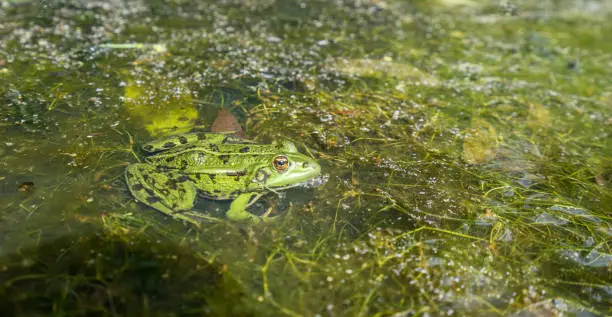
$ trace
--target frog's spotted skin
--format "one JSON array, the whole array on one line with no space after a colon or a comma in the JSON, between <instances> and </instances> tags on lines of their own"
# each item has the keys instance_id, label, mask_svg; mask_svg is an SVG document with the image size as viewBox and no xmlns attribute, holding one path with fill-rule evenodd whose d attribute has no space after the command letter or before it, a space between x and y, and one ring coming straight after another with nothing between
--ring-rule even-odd
<instances>
[{"instance_id":1,"label":"frog's spotted skin","mask_svg":"<svg viewBox=\"0 0 612 317\"><path fill-rule=\"evenodd\" d=\"M177 173L169 172L159 172L155 166L139 163L130 165L126 170L126 177L129 188L135 198L148 205L163 212L171 214L175 211L182 211L191 209L197 193L196 189L190 181L189 176Z\"/></svg>"},{"instance_id":2,"label":"frog's spotted skin","mask_svg":"<svg viewBox=\"0 0 612 317\"><path fill-rule=\"evenodd\" d=\"M248 140L216 133L208 133L203 135L191 134L180 135L144 144L144 150L154 154L146 158L146 162L129 165L125 171L127 186L136 199L162 212L193 222L193 220L182 213L192 210L197 195L216 200L234 200L226 216L232 220L259 219L245 209L269 190L282 190L312 179L320 174L320 167L315 161L304 155L299 153L292 143L261 145Z\"/></svg>"},{"instance_id":3,"label":"frog's spotted skin","mask_svg":"<svg viewBox=\"0 0 612 317\"><path fill-rule=\"evenodd\" d=\"M146 143L143 147L143 150L150 153L162 151L174 148L180 148L191 145L192 146L196 144L252 144L253 142L249 140L240 138L235 136L218 133L205 133L201 134L193 133L188 133L150 142Z\"/></svg>"}]
</instances>

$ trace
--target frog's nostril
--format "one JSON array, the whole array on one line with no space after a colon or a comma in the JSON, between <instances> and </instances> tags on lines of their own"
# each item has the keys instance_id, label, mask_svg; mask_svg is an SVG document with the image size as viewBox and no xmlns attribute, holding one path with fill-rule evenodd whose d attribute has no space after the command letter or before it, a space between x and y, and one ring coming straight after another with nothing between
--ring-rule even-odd
<instances>
[{"instance_id":1,"label":"frog's nostril","mask_svg":"<svg viewBox=\"0 0 612 317\"><path fill-rule=\"evenodd\" d=\"M309 167L309 163L308 162L304 162L303 164L303 168L308 168Z\"/></svg>"}]
</instances>

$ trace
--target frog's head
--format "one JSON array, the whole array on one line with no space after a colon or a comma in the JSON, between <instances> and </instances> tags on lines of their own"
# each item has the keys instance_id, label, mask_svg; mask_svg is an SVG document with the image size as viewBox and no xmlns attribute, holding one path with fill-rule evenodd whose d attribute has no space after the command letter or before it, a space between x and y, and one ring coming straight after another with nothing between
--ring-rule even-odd
<instances>
[{"instance_id":1,"label":"frog's head","mask_svg":"<svg viewBox=\"0 0 612 317\"><path fill-rule=\"evenodd\" d=\"M289 188L310 180L318 176L321 171L320 165L314 160L300 153L294 152L288 152L286 153L267 157L265 161L261 163L261 166L257 167L254 171L251 182L248 187L253 190L264 187L278 189L282 189Z\"/></svg>"}]
</instances>

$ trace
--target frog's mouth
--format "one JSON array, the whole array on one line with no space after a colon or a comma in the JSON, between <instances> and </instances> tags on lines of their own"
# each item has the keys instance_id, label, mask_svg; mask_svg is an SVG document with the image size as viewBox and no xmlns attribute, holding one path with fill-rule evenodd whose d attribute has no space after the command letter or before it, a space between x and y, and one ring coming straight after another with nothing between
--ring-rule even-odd
<instances>
[{"instance_id":1,"label":"frog's mouth","mask_svg":"<svg viewBox=\"0 0 612 317\"><path fill-rule=\"evenodd\" d=\"M323 185L327 182L329 178L329 174L324 174L326 175L319 175L309 180L305 181L299 183L292 187L294 187L314 188Z\"/></svg>"},{"instance_id":2,"label":"frog's mouth","mask_svg":"<svg viewBox=\"0 0 612 317\"><path fill-rule=\"evenodd\" d=\"M328 181L330 175L326 174L324 175L319 175L313 178L300 182L293 184L281 186L266 186L265 188L271 191L276 191L288 189L297 187L308 188L314 188L320 186L324 184Z\"/></svg>"}]
</instances>

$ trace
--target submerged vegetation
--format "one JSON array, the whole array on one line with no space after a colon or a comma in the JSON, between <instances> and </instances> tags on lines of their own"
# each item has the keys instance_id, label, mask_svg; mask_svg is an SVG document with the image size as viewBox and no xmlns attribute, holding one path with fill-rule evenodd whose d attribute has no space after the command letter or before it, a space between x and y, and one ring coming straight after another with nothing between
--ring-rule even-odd
<instances>
[{"instance_id":1,"label":"submerged vegetation","mask_svg":"<svg viewBox=\"0 0 612 317\"><path fill-rule=\"evenodd\" d=\"M406 1L273 1L92 1L56 1L8 1L0 7L0 207L0 305L17 315L30 316L52 312L57 315L329 316L529 316L558 315L595 316L612 314L612 37L612 6L605 1ZM251 225L229 222L222 215L228 204L199 200L196 207L208 220L199 228L176 221L132 200L123 179L124 167L142 158L141 144L161 136L192 130L209 130L221 108L227 110L241 123L246 136L257 141L292 140L302 152L317 158L329 180L319 187L293 189L282 195L270 195L259 207L283 215L276 223Z\"/></svg>"}]
</instances>

